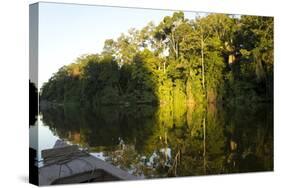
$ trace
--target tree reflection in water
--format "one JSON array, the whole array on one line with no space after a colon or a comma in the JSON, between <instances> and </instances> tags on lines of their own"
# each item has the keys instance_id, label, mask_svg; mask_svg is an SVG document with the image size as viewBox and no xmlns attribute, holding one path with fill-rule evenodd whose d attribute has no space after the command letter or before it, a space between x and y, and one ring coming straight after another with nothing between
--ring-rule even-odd
<instances>
[{"instance_id":1,"label":"tree reflection in water","mask_svg":"<svg viewBox=\"0 0 281 188\"><path fill-rule=\"evenodd\" d=\"M272 105L263 104L246 107L237 106L235 107L224 107L210 104L206 106L199 106L186 108L179 105L163 105L159 107L142 105L132 107L108 106L93 109L81 108L78 106L72 105L42 110L43 122L59 137L88 148L90 152L101 152L105 160L135 175L142 176L149 178L177 176L182 176L232 173L243 172L266 171L273 170L273 118Z\"/></svg>"}]
</instances>

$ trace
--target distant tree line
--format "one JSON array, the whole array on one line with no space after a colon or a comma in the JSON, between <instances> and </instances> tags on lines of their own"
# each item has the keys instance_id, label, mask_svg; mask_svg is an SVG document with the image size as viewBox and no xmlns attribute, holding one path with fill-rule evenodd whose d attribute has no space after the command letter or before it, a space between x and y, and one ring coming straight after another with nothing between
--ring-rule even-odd
<instances>
[{"instance_id":1,"label":"distant tree line","mask_svg":"<svg viewBox=\"0 0 281 188\"><path fill-rule=\"evenodd\" d=\"M56 103L78 103L82 105L141 104L169 104L180 105L206 103L242 104L256 102L273 101L273 18L257 16L237 16L222 14L211 14L191 20L186 19L183 12L176 12L171 16L166 16L157 26L151 22L141 30L130 29L127 34L122 34L117 40L109 39L105 41L102 53L80 56L75 63L61 67L42 87L40 91L40 100L48 101Z\"/></svg>"}]
</instances>

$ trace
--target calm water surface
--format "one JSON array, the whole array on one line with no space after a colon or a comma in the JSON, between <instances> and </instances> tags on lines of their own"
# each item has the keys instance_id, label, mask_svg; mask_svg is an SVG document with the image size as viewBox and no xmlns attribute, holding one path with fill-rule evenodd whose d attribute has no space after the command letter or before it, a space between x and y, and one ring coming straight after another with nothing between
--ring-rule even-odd
<instances>
[{"instance_id":1,"label":"calm water surface","mask_svg":"<svg viewBox=\"0 0 281 188\"><path fill-rule=\"evenodd\" d=\"M265 171L273 170L273 118L272 105L263 104L250 106L230 108L211 105L206 107L200 106L189 108L178 108L168 105L159 107L147 106L122 107L114 106L87 109L74 106L52 108L42 111L38 121L39 125L31 126L30 130L31 134L39 131L39 153L43 149L52 148L57 139L62 139L88 149L92 154L99 158L127 171L132 174L148 178L158 177L232 173L242 172ZM39 154L38 159L42 159Z\"/></svg>"}]
</instances>

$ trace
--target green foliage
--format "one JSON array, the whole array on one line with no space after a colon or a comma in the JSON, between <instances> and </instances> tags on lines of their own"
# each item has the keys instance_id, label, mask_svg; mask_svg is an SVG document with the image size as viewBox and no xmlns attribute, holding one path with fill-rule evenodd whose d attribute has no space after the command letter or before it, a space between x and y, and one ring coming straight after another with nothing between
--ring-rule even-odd
<instances>
[{"instance_id":1,"label":"green foliage","mask_svg":"<svg viewBox=\"0 0 281 188\"><path fill-rule=\"evenodd\" d=\"M156 107L149 105L142 105L127 107L115 105L116 106L99 106L96 108L88 108L71 105L58 106L57 108L50 108L42 111L43 123L49 127L59 138L67 140L89 149L90 152L102 152L107 161L121 168L140 176L151 177L183 176L192 175L217 174L228 173L261 171L273 169L273 110L272 106L265 103L251 106L245 105L241 106L237 105L230 108L210 103L207 105L198 105L194 108L182 108L178 110L176 106L170 105ZM237 143L237 149L231 149L230 143ZM176 160L178 165L173 165ZM180 157L176 159L177 153Z\"/></svg>"},{"instance_id":2,"label":"green foliage","mask_svg":"<svg viewBox=\"0 0 281 188\"><path fill-rule=\"evenodd\" d=\"M130 105L135 104L157 104L174 106L179 109L189 104L196 105L221 102L230 104L259 101L272 101L273 95L273 19L268 17L248 16L237 17L223 14L209 14L204 17L199 17L194 20L184 19L184 12L176 12L171 16L166 16L156 27L152 22L140 30L130 29L127 34L122 33L117 40L109 39L105 41L102 54L85 55L80 57L73 63L63 67L48 80L42 87L40 93L41 100L45 100L57 103L75 103L91 105L110 104Z\"/></svg>"},{"instance_id":3,"label":"green foliage","mask_svg":"<svg viewBox=\"0 0 281 188\"><path fill-rule=\"evenodd\" d=\"M85 55L80 57L73 63L59 69L40 90L40 100L56 104L64 104L64 112L49 111L44 113L43 117L51 127L56 130L61 138L70 137L71 141L79 135L79 144L88 147L92 150L103 150L106 155L111 157L112 163L136 174L148 177L207 174L213 174L253 170L252 164L257 170L266 169L270 170L273 166L272 155L272 127L263 127L268 121L272 121L272 117L266 109L256 109L256 102L273 102L273 19L268 17L248 16L237 17L223 14L211 14L191 20L185 19L183 12L176 12L171 16L167 16L157 25L150 23L140 30L130 29L127 34L122 34L117 40L109 39L105 41L103 52L99 54ZM91 106L90 110L75 113L67 106L74 106L77 111ZM251 157L257 157L262 160L263 166L257 165ZM231 142L241 147L236 151L230 148ZM171 148L171 155L168 159L167 150ZM225 109L221 111L219 103L223 105ZM239 164L234 156L239 156ZM104 151L101 147L108 149ZM241 108L242 104L246 109Z\"/></svg>"}]
</instances>

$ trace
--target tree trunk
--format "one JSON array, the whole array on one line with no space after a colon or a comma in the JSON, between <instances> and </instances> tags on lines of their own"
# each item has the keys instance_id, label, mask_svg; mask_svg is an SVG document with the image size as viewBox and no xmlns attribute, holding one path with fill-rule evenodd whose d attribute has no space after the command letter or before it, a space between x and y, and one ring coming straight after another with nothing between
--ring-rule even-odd
<instances>
[{"instance_id":1,"label":"tree trunk","mask_svg":"<svg viewBox=\"0 0 281 188\"><path fill-rule=\"evenodd\" d=\"M176 60L177 58L178 60L178 55L177 44L175 40L173 32L171 34L171 40L170 38L172 48L174 52Z\"/></svg>"},{"instance_id":2,"label":"tree trunk","mask_svg":"<svg viewBox=\"0 0 281 188\"><path fill-rule=\"evenodd\" d=\"M203 89L205 92L205 74L204 59L204 44L203 35L201 35L201 59L202 73L202 83Z\"/></svg>"},{"instance_id":3,"label":"tree trunk","mask_svg":"<svg viewBox=\"0 0 281 188\"><path fill-rule=\"evenodd\" d=\"M204 169L204 174L206 174L206 121L205 116L204 114L203 125L203 149L204 149L203 153L204 163L203 161Z\"/></svg>"}]
</instances>

